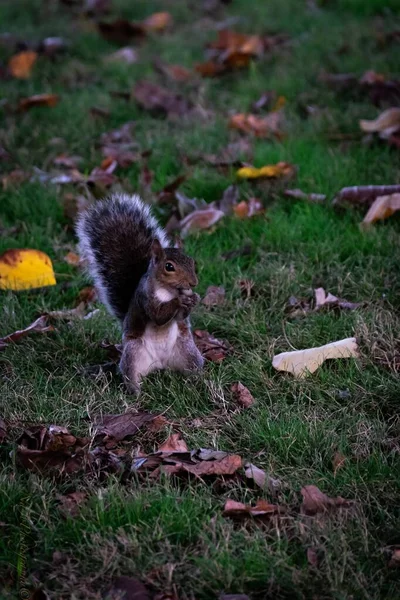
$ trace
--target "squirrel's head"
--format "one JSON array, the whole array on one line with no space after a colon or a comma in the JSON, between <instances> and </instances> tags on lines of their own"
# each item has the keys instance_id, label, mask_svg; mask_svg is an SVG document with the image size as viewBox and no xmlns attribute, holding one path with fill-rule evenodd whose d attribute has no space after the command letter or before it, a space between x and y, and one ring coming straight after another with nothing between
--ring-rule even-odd
<instances>
[{"instance_id":1,"label":"squirrel's head","mask_svg":"<svg viewBox=\"0 0 400 600\"><path fill-rule=\"evenodd\" d=\"M176 289L190 289L194 287L198 284L198 279L196 274L195 261L184 253L180 248L163 248L158 239L154 239L152 245L151 250L155 276L160 284Z\"/></svg>"}]
</instances>

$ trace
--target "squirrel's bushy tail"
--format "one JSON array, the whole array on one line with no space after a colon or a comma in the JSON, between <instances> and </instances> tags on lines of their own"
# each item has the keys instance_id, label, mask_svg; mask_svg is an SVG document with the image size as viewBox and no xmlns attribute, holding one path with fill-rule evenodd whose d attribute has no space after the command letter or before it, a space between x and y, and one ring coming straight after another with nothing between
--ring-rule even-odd
<instances>
[{"instance_id":1,"label":"squirrel's bushy tail","mask_svg":"<svg viewBox=\"0 0 400 600\"><path fill-rule=\"evenodd\" d=\"M97 202L81 215L76 228L80 246L80 255L87 263L87 269L96 286L100 299L106 306L110 313L123 320L128 310L131 299L142 277L147 270L151 256L151 244L156 237L164 248L169 244L165 233L151 214L150 208L136 195L115 194L107 199Z\"/></svg>"}]
</instances>

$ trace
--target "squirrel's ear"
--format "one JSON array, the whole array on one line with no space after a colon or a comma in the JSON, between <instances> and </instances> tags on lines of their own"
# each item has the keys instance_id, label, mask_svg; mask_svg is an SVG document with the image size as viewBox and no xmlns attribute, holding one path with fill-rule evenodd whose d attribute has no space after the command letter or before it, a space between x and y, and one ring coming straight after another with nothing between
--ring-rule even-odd
<instances>
[{"instance_id":1,"label":"squirrel's ear","mask_svg":"<svg viewBox=\"0 0 400 600\"><path fill-rule=\"evenodd\" d=\"M155 260L157 262L163 258L164 252L160 242L158 239L154 239L151 248L152 256Z\"/></svg>"},{"instance_id":2,"label":"squirrel's ear","mask_svg":"<svg viewBox=\"0 0 400 600\"><path fill-rule=\"evenodd\" d=\"M177 234L174 238L174 248L176 248L182 250L183 250L184 246L182 238L178 235Z\"/></svg>"}]
</instances>

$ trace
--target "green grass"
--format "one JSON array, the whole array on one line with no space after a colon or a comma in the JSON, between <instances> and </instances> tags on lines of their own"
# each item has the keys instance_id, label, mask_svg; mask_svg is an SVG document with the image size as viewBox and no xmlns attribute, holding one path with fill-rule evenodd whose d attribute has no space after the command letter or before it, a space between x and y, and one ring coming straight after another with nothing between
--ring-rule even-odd
<instances>
[{"instance_id":1,"label":"green grass","mask_svg":"<svg viewBox=\"0 0 400 600\"><path fill-rule=\"evenodd\" d=\"M103 310L91 320L60 323L55 334L30 336L0 354L0 413L10 424L10 438L0 450L0 575L3 579L2 598L17 598L17 559L25 542L23 561L29 590L42 585L52 598L97 599L117 574L137 576L161 592L174 584L179 598L216 599L220 593L248 593L252 598L342 600L399 598L399 570L387 568L392 548L400 544L399 378L400 330L399 219L395 216L365 233L357 227L363 215L355 210L334 211L329 200L344 185L399 183L399 153L383 144L362 144L357 120L376 117L378 110L365 99L338 95L317 78L321 71L360 74L369 69L399 78L398 44L380 45L373 31L388 32L400 26L399 2L348 0L309 3L297 0L235 1L219 10L217 21L239 16L238 28L245 32L284 32L292 41L244 70L195 85L167 83L211 112L207 120L166 121L152 116L109 92L128 91L142 77L160 81L151 64L155 56L188 67L202 60L204 44L215 37L215 22L202 13L199 2L115 1L112 15L139 20L158 10L170 10L175 22L174 31L150 39L138 48L140 61L132 66L104 64L103 59L116 48L99 37L92 24L61 3L17 0L0 5L0 27L30 42L61 34L70 43L66 54L52 62L40 57L30 80L0 80L0 90L10 106L32 93L60 93L59 106L16 114L2 104L0 142L13 158L5 169L49 168L52 157L63 152L83 156L82 172L89 172L102 159L97 143L100 134L135 119L135 138L142 150L152 149L149 165L155 174L154 193L183 171L189 175L181 189L188 195L215 201L235 179L234 171L226 175L200 162L186 168L182 159L219 151L238 136L226 127L230 111L244 111L268 88L287 98L284 141L253 141L255 166L286 160L299 166L295 188L328 194L328 201L320 206L283 198L281 187L240 183L241 198L260 196L267 208L266 216L244 221L226 219L213 231L188 238L186 247L199 263L200 294L210 285L225 285L226 305L213 309L197 308L192 323L230 341L236 351L220 365L208 364L202 377L190 386L178 375L160 372L149 377L137 402L125 394L119 380L94 380L82 375L82 367L105 360L98 343L105 337L119 342L119 327ZM221 516L226 498L249 502L271 495L236 484L183 483L172 480L122 482L111 476L101 481L76 476L62 480L27 473L14 466L12 450L25 423L59 424L87 436L88 418L102 412L117 413L129 407L161 412L180 429L190 448L211 447L239 453L283 482L276 501L288 509L287 515L274 525L234 524ZM64 194L75 190L29 182L0 191L1 226L19 225L17 233L0 237L0 250L29 246L49 253L59 280L56 287L1 295L1 336L26 325L40 312L72 307L85 278L62 259L76 241L62 207ZM361 359L328 363L302 382L275 372L270 361L276 352L319 345L353 335L360 339ZM339 296L366 304L355 312L309 314L304 319L290 320L283 309L290 295L309 297L318 285ZM330 495L356 500L355 511L326 518L300 516L301 487L313 483ZM76 518L66 519L59 510L57 494L85 490L89 499ZM239 412L231 401L229 386L238 379L251 389L257 404ZM132 446L150 451L168 435L167 430L156 434L140 433ZM130 192L138 187L139 168L134 165L122 172L123 186ZM219 256L252 241L253 254L225 261ZM237 281L252 278L257 294L249 300L242 300ZM317 569L307 564L308 547L316 547L323 557ZM111 110L106 122L88 116L93 105ZM337 451L347 458L335 475L332 460ZM300 106L320 106L317 116L305 118ZM350 134L350 140L332 141L336 133ZM7 60L11 52L1 45L0 58Z\"/></svg>"}]
</instances>

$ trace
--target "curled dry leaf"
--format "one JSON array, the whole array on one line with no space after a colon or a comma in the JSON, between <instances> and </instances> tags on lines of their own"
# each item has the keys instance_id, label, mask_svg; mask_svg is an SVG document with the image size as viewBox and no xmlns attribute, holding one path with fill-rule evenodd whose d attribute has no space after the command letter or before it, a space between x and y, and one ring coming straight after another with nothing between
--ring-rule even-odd
<instances>
[{"instance_id":1,"label":"curled dry leaf","mask_svg":"<svg viewBox=\"0 0 400 600\"><path fill-rule=\"evenodd\" d=\"M378 133L380 137L385 139L389 137L400 129L400 108L390 108L381 113L375 120L360 120L360 127L364 132L371 133Z\"/></svg>"},{"instance_id":2,"label":"curled dry leaf","mask_svg":"<svg viewBox=\"0 0 400 600\"><path fill-rule=\"evenodd\" d=\"M42 315L26 328L22 330L18 330L0 339L0 350L3 349L10 343L16 342L20 339L34 332L41 333L46 333L54 330L54 326L49 325L47 316Z\"/></svg>"},{"instance_id":3,"label":"curled dry leaf","mask_svg":"<svg viewBox=\"0 0 400 600\"><path fill-rule=\"evenodd\" d=\"M338 508L348 508L353 505L353 501L346 500L341 497L331 498L325 494L315 485L307 485L302 488L301 493L303 498L303 502L301 506L301 511L306 515L312 516L318 513L331 511Z\"/></svg>"},{"instance_id":4,"label":"curled dry leaf","mask_svg":"<svg viewBox=\"0 0 400 600\"><path fill-rule=\"evenodd\" d=\"M396 212L400 210L400 193L390 194L392 195L381 196L377 197L372 204L369 209L362 222L362 225L367 226L377 221L386 219L392 215Z\"/></svg>"},{"instance_id":5,"label":"curled dry leaf","mask_svg":"<svg viewBox=\"0 0 400 600\"><path fill-rule=\"evenodd\" d=\"M58 103L60 99L59 95L53 94L37 94L20 100L17 107L20 112L23 112L30 109L34 107L42 106L47 107L55 107Z\"/></svg>"},{"instance_id":6,"label":"curled dry leaf","mask_svg":"<svg viewBox=\"0 0 400 600\"><path fill-rule=\"evenodd\" d=\"M96 436L106 436L106 438L112 438L116 441L121 441L127 437L136 435L140 428L154 420L157 415L141 412L137 413L127 412L119 415L104 415L96 419L94 423L94 432Z\"/></svg>"},{"instance_id":7,"label":"curled dry leaf","mask_svg":"<svg viewBox=\"0 0 400 600\"><path fill-rule=\"evenodd\" d=\"M320 203L326 201L326 195L322 194L312 193L306 193L299 189L288 189L284 191L285 196L291 197L297 199L302 199L314 203Z\"/></svg>"},{"instance_id":8,"label":"curled dry leaf","mask_svg":"<svg viewBox=\"0 0 400 600\"><path fill-rule=\"evenodd\" d=\"M179 225L182 237L186 237L190 233L201 230L210 228L215 224L224 216L224 211L210 207L202 210L196 210L188 215L181 221Z\"/></svg>"},{"instance_id":9,"label":"curled dry leaf","mask_svg":"<svg viewBox=\"0 0 400 600\"><path fill-rule=\"evenodd\" d=\"M231 346L227 342L216 338L206 331L198 330L194 330L194 340L199 350L206 360L213 362L222 362L231 350Z\"/></svg>"},{"instance_id":10,"label":"curled dry leaf","mask_svg":"<svg viewBox=\"0 0 400 600\"><path fill-rule=\"evenodd\" d=\"M260 168L250 167L244 167L238 170L236 174L240 179L248 179L271 178L289 178L295 175L296 169L292 164L285 162L280 162L274 165L267 165Z\"/></svg>"},{"instance_id":11,"label":"curled dry leaf","mask_svg":"<svg viewBox=\"0 0 400 600\"><path fill-rule=\"evenodd\" d=\"M175 94L169 90L145 80L142 80L136 83L132 91L132 96L140 106L146 110L164 115L181 117L188 114L192 108L192 104L182 96Z\"/></svg>"},{"instance_id":12,"label":"curled dry leaf","mask_svg":"<svg viewBox=\"0 0 400 600\"><path fill-rule=\"evenodd\" d=\"M262 469L256 466L251 463L245 463L245 475L248 480L253 480L255 484L261 488L265 489L267 487L271 494L275 494L281 487L281 483L279 479L274 478L270 476Z\"/></svg>"},{"instance_id":13,"label":"curled dry leaf","mask_svg":"<svg viewBox=\"0 0 400 600\"><path fill-rule=\"evenodd\" d=\"M315 289L314 292L315 299L314 304L314 311L317 311L323 308L338 308L348 310L354 310L360 307L362 303L356 303L348 301L344 299L339 298L330 293L326 293L325 289L321 287Z\"/></svg>"},{"instance_id":14,"label":"curled dry leaf","mask_svg":"<svg viewBox=\"0 0 400 600\"><path fill-rule=\"evenodd\" d=\"M233 115L228 122L230 128L236 129L245 133L252 134L258 137L263 137L274 136L278 138L282 138L282 134L279 129L283 116L281 111L275 111L264 117L260 117L255 115L241 113Z\"/></svg>"},{"instance_id":15,"label":"curled dry leaf","mask_svg":"<svg viewBox=\"0 0 400 600\"><path fill-rule=\"evenodd\" d=\"M287 371L299 378L305 377L309 374L315 372L323 363L326 359L347 358L352 357L357 358L359 355L356 338L347 338L342 340L334 342L318 347L305 350L301 350L290 352L285 352L274 356L272 363L273 367L280 371Z\"/></svg>"},{"instance_id":16,"label":"curled dry leaf","mask_svg":"<svg viewBox=\"0 0 400 600\"><path fill-rule=\"evenodd\" d=\"M268 503L267 500L259 499L254 507L232 500L227 500L224 507L223 514L224 517L228 517L236 519L242 519L250 517L263 518L269 518L276 515L283 514L287 511L278 505Z\"/></svg>"},{"instance_id":17,"label":"curled dry leaf","mask_svg":"<svg viewBox=\"0 0 400 600\"><path fill-rule=\"evenodd\" d=\"M220 286L209 286L206 291L206 294L202 300L202 304L203 304L209 307L211 306L215 306L224 304L225 300L225 291L224 287Z\"/></svg>"},{"instance_id":18,"label":"curled dry leaf","mask_svg":"<svg viewBox=\"0 0 400 600\"><path fill-rule=\"evenodd\" d=\"M170 452L188 452L188 448L186 443L182 437L180 433L174 433L162 444L159 446L158 451L163 453Z\"/></svg>"},{"instance_id":19,"label":"curled dry leaf","mask_svg":"<svg viewBox=\"0 0 400 600\"><path fill-rule=\"evenodd\" d=\"M241 382L237 382L231 385L231 391L233 394L234 398L238 405L244 408L250 408L254 403L254 398L250 392L247 387L245 387Z\"/></svg>"},{"instance_id":20,"label":"curled dry leaf","mask_svg":"<svg viewBox=\"0 0 400 600\"><path fill-rule=\"evenodd\" d=\"M369 185L371 186L355 186L343 188L340 191L334 199L332 204L341 206L346 204L363 205L371 205L377 197L387 195L397 194L400 193L400 185L375 186Z\"/></svg>"},{"instance_id":21,"label":"curled dry leaf","mask_svg":"<svg viewBox=\"0 0 400 600\"><path fill-rule=\"evenodd\" d=\"M251 198L247 201L242 201L235 206L234 206L233 210L236 216L242 219L248 218L259 215L264 214L265 210L260 200L256 198Z\"/></svg>"},{"instance_id":22,"label":"curled dry leaf","mask_svg":"<svg viewBox=\"0 0 400 600\"><path fill-rule=\"evenodd\" d=\"M54 272L51 260L45 253L34 249L9 249L0 256L0 289L21 290L55 285L56 283Z\"/></svg>"},{"instance_id":23,"label":"curled dry leaf","mask_svg":"<svg viewBox=\"0 0 400 600\"><path fill-rule=\"evenodd\" d=\"M37 52L30 50L19 52L19 53L11 57L8 63L8 69L12 76L16 78L23 79L27 79L30 77L32 69L36 61L38 56Z\"/></svg>"}]
</instances>

